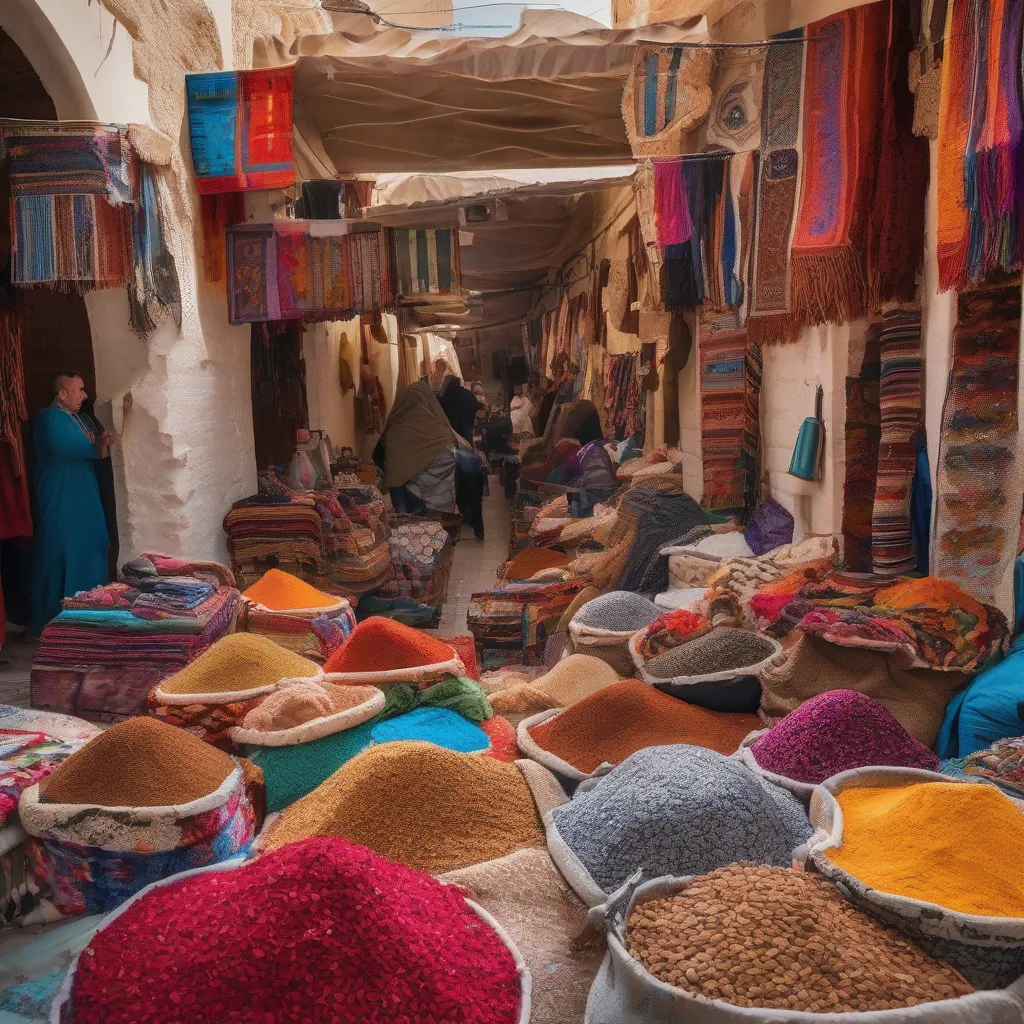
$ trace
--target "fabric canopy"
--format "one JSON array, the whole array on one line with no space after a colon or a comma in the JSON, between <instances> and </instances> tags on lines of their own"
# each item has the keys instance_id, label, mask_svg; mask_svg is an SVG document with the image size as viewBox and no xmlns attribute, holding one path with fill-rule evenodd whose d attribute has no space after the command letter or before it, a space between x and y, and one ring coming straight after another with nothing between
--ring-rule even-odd
<instances>
[{"instance_id":1,"label":"fabric canopy","mask_svg":"<svg viewBox=\"0 0 1024 1024\"><path fill-rule=\"evenodd\" d=\"M563 12L527 11L518 32L499 38L425 39L400 29L375 30L363 36L349 31L300 39L295 75L296 132L303 138L296 146L302 164L329 160L338 174L585 166L628 163L632 158L620 110L623 87L637 44L705 41L707 34L704 18L631 30L608 30L590 20Z\"/></svg>"}]
</instances>

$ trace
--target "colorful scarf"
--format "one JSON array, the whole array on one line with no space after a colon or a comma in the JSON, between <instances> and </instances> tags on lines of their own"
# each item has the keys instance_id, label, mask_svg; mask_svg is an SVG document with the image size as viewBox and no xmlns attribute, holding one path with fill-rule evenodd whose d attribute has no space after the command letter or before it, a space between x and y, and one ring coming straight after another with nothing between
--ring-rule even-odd
<instances>
[{"instance_id":1,"label":"colorful scarf","mask_svg":"<svg viewBox=\"0 0 1024 1024\"><path fill-rule=\"evenodd\" d=\"M344 222L279 220L271 224L238 224L228 229L229 319L233 323L296 319L311 321L344 320L392 306L393 301L387 239L382 231L348 233Z\"/></svg>"},{"instance_id":2,"label":"colorful scarf","mask_svg":"<svg viewBox=\"0 0 1024 1024\"><path fill-rule=\"evenodd\" d=\"M884 4L875 3L852 9L815 23L808 27L808 36L817 40L807 47L803 125L803 185L792 249L792 297L796 313L804 324L840 323L856 319L866 310L867 296L863 248L870 184L877 164L878 120L889 12Z\"/></svg>"},{"instance_id":3,"label":"colorful scarf","mask_svg":"<svg viewBox=\"0 0 1024 1024\"><path fill-rule=\"evenodd\" d=\"M938 206L937 253L940 290L961 287L967 280L968 252L970 222L966 202L964 163L969 143L977 48L975 17L979 0L954 0L949 4L945 36L948 42L942 64L942 84L939 119L940 129L938 143Z\"/></svg>"},{"instance_id":4,"label":"colorful scarf","mask_svg":"<svg viewBox=\"0 0 1024 1024\"><path fill-rule=\"evenodd\" d=\"M147 164L139 163L138 199L132 210L131 220L134 261L134 271L128 283L128 293L131 327L138 336L144 337L161 323L170 311L177 326L181 327L181 298L176 266L166 243L153 169Z\"/></svg>"},{"instance_id":5,"label":"colorful scarf","mask_svg":"<svg viewBox=\"0 0 1024 1024\"><path fill-rule=\"evenodd\" d=\"M872 568L872 520L878 477L880 430L879 386L880 368L880 344L879 331L873 329L868 336L859 376L846 378L845 477L842 524L843 546L843 562L849 571L869 573Z\"/></svg>"},{"instance_id":6,"label":"colorful scarf","mask_svg":"<svg viewBox=\"0 0 1024 1024\"><path fill-rule=\"evenodd\" d=\"M895 576L915 571L916 560L911 541L911 491L916 461L915 436L921 425L921 313L920 308L890 311L879 328L880 356L880 436L877 481L871 523L873 572L879 575Z\"/></svg>"},{"instance_id":7,"label":"colorful scarf","mask_svg":"<svg viewBox=\"0 0 1024 1024\"><path fill-rule=\"evenodd\" d=\"M192 74L186 75L189 130L194 169L200 194L287 188L295 181L292 144L293 68L283 68Z\"/></svg>"},{"instance_id":8,"label":"colorful scarf","mask_svg":"<svg viewBox=\"0 0 1024 1024\"><path fill-rule=\"evenodd\" d=\"M762 105L761 150L757 190L757 218L752 262L748 325L749 334L767 343L782 338L781 321L787 319L790 309L790 255L800 170L802 91L805 44L782 43L768 47L765 64ZM803 39L802 29L777 38Z\"/></svg>"},{"instance_id":9,"label":"colorful scarf","mask_svg":"<svg viewBox=\"0 0 1024 1024\"><path fill-rule=\"evenodd\" d=\"M933 573L957 582L980 601L991 601L1006 577L1015 555L1021 516L1021 476L1017 408L1021 306L1021 280L1018 276L978 288L965 289L959 296L949 384L943 411L936 486L936 511Z\"/></svg>"},{"instance_id":10,"label":"colorful scarf","mask_svg":"<svg viewBox=\"0 0 1024 1024\"><path fill-rule=\"evenodd\" d=\"M878 167L873 184L873 197L870 203L867 238L867 261L871 308L878 310L888 302L912 303L915 299L924 251L925 202L929 176L929 146L927 140L913 135L914 99L909 89L907 66L913 45L909 0L889 0L889 44L886 52Z\"/></svg>"},{"instance_id":11,"label":"colorful scarf","mask_svg":"<svg viewBox=\"0 0 1024 1024\"><path fill-rule=\"evenodd\" d=\"M397 295L406 298L419 295L446 295L461 294L458 232L454 229L418 230L396 229L391 231Z\"/></svg>"}]
</instances>

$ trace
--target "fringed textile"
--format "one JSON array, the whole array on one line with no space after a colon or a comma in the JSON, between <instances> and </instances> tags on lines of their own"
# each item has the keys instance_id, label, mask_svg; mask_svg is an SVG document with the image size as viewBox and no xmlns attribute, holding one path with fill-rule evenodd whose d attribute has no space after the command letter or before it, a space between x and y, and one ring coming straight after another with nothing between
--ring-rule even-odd
<instances>
[{"instance_id":1,"label":"fringed textile","mask_svg":"<svg viewBox=\"0 0 1024 1024\"><path fill-rule=\"evenodd\" d=\"M978 0L953 0L948 7L945 37L947 41L942 67L942 83L939 120L940 128L938 143L938 190L937 258L940 290L961 287L967 281L969 218L966 203L964 164L970 138L972 101L977 53L977 41L975 24Z\"/></svg>"},{"instance_id":2,"label":"fringed textile","mask_svg":"<svg viewBox=\"0 0 1024 1024\"><path fill-rule=\"evenodd\" d=\"M153 169L148 164L139 164L138 197L131 214L134 268L132 276L128 283L128 293L131 327L138 336L144 337L158 326L170 311L177 326L181 327L181 298L178 277L173 258L167 247Z\"/></svg>"},{"instance_id":3,"label":"fringed textile","mask_svg":"<svg viewBox=\"0 0 1024 1024\"><path fill-rule=\"evenodd\" d=\"M890 311L879 326L880 358L880 385L879 389L880 435L877 480L871 523L873 572L877 575L896 576L914 571L917 564L911 538L911 494L917 450L914 438L921 425L922 410L921 395L921 313L920 308Z\"/></svg>"},{"instance_id":4,"label":"fringed textile","mask_svg":"<svg viewBox=\"0 0 1024 1024\"><path fill-rule=\"evenodd\" d=\"M704 484L702 504L706 508L718 511L740 512L745 508L748 490L744 446L745 432L748 426L747 409L747 339L738 315L733 312L717 315L712 310L702 310L699 317L698 344L700 362L701 440Z\"/></svg>"},{"instance_id":5,"label":"fringed textile","mask_svg":"<svg viewBox=\"0 0 1024 1024\"><path fill-rule=\"evenodd\" d=\"M283 67L256 70L206 73L185 75L190 139L199 194L287 188L295 181L292 142L293 68Z\"/></svg>"},{"instance_id":6,"label":"fringed textile","mask_svg":"<svg viewBox=\"0 0 1024 1024\"><path fill-rule=\"evenodd\" d=\"M977 288L965 289L959 296L949 384L943 411L936 485L936 517L933 548L933 574L956 582L980 601L989 602L1005 579L1015 554L1021 517L1022 488L1017 415L1021 305L1021 278L1017 276Z\"/></svg>"},{"instance_id":7,"label":"fringed textile","mask_svg":"<svg viewBox=\"0 0 1024 1024\"><path fill-rule=\"evenodd\" d=\"M907 68L914 41L910 26L910 0L889 0L889 43L886 53L882 105L882 121L878 165L869 212L867 239L867 260L870 306L879 312L887 302L911 303L915 300L924 251L925 203L929 177L929 143L913 134L914 100L909 87Z\"/></svg>"},{"instance_id":8,"label":"fringed textile","mask_svg":"<svg viewBox=\"0 0 1024 1024\"><path fill-rule=\"evenodd\" d=\"M868 573L872 572L872 519L878 480L879 444L881 435L879 394L881 365L881 344L878 330L871 330L868 335L859 374L846 378L845 475L842 526L844 567L851 572Z\"/></svg>"},{"instance_id":9,"label":"fringed textile","mask_svg":"<svg viewBox=\"0 0 1024 1024\"><path fill-rule=\"evenodd\" d=\"M803 105L803 179L791 260L793 310L805 324L839 323L857 319L868 307L863 247L870 185L876 168L881 87L884 65L888 10L884 4L873 3L846 11L808 26L808 36L818 38L807 50Z\"/></svg>"},{"instance_id":10,"label":"fringed textile","mask_svg":"<svg viewBox=\"0 0 1024 1024\"><path fill-rule=\"evenodd\" d=\"M394 258L396 294L403 298L426 295L461 295L461 277L458 234L457 230L448 228L423 230L395 229L391 233Z\"/></svg>"},{"instance_id":11,"label":"fringed textile","mask_svg":"<svg viewBox=\"0 0 1024 1024\"><path fill-rule=\"evenodd\" d=\"M227 278L227 229L245 220L244 196L240 191L200 195L202 216L204 278L207 283L217 284L223 292Z\"/></svg>"},{"instance_id":12,"label":"fringed textile","mask_svg":"<svg viewBox=\"0 0 1024 1024\"><path fill-rule=\"evenodd\" d=\"M268 225L238 224L228 230L229 317L232 323L287 319L318 320L344 320L392 306L394 300L385 231L348 232L346 226L334 221L280 221Z\"/></svg>"},{"instance_id":13,"label":"fringed textile","mask_svg":"<svg viewBox=\"0 0 1024 1024\"><path fill-rule=\"evenodd\" d=\"M32 525L25 459L21 428L28 415L24 386L24 374L22 356L22 312L19 297L11 285L5 284L0 287L0 540L32 535Z\"/></svg>"},{"instance_id":14,"label":"fringed textile","mask_svg":"<svg viewBox=\"0 0 1024 1024\"><path fill-rule=\"evenodd\" d=\"M802 92L805 44L787 43L768 47L763 82L761 145L757 190L755 235L750 277L748 330L768 342L778 340L778 318L787 318L790 310L790 256L799 183L801 143ZM801 29L778 38L801 39Z\"/></svg>"},{"instance_id":15,"label":"fringed textile","mask_svg":"<svg viewBox=\"0 0 1024 1024\"><path fill-rule=\"evenodd\" d=\"M605 414L608 428L617 439L623 439L644 429L646 416L645 398L637 372L637 355L632 353L608 356L606 364Z\"/></svg>"}]
</instances>

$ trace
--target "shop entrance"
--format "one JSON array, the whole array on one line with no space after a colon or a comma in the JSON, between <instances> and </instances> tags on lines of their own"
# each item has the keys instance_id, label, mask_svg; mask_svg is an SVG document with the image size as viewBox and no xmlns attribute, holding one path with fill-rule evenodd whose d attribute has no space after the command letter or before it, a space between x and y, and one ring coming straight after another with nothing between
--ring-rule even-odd
<instances>
[{"instance_id":1,"label":"shop entrance","mask_svg":"<svg viewBox=\"0 0 1024 1024\"><path fill-rule=\"evenodd\" d=\"M82 410L92 416L96 382L90 325L84 300L81 295L46 289L9 288L11 255L10 190L8 162L0 160L0 283L4 297L12 294L21 320L23 378L29 421L22 429L30 496L33 492L31 417L52 400L52 379L57 372L78 372L82 377L90 400ZM0 29L0 118L57 120L55 105L29 61L10 37ZM0 576L7 619L14 626L26 625L30 614L31 538L25 536L23 526L0 515ZM110 559L111 579L116 576L118 545L112 468L109 459L97 463L100 491L111 542ZM0 497L14 493L14 481L0 479ZM0 474L12 474L10 460L0 458ZM6 340L0 336L0 351Z\"/></svg>"}]
</instances>

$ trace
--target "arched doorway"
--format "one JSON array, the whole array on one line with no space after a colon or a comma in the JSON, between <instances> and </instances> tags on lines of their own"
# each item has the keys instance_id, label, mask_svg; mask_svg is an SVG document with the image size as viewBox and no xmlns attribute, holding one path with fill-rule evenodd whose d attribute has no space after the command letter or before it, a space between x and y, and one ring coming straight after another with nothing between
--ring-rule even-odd
<instances>
[{"instance_id":1,"label":"arched doorway","mask_svg":"<svg viewBox=\"0 0 1024 1024\"><path fill-rule=\"evenodd\" d=\"M59 372L79 372L90 396L94 396L96 383L91 331L84 299L80 295L45 289L17 289L22 311L22 347L27 405L30 417L50 402L52 377ZM28 59L10 36L0 29L0 118L57 120L55 105ZM25 537L5 536L0 518L0 577L8 621L17 627L28 622L32 542ZM0 276L9 281L11 238L8 162L0 160ZM112 470L108 459L97 468L111 542L110 557L112 572L116 571L118 548ZM24 431L30 486L32 457L31 421Z\"/></svg>"}]
</instances>

